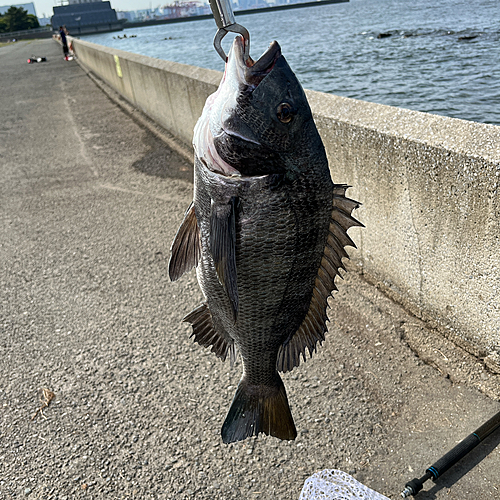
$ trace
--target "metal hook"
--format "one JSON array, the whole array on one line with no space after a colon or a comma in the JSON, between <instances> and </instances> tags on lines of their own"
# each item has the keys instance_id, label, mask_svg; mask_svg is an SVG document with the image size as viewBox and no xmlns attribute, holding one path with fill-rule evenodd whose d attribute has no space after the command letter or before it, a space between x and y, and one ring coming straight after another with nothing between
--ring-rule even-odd
<instances>
[{"instance_id":1,"label":"metal hook","mask_svg":"<svg viewBox=\"0 0 500 500\"><path fill-rule=\"evenodd\" d=\"M224 51L221 44L222 40L227 33L230 32L238 33L242 35L245 41L244 46L244 57L245 61L249 58L250 38L248 30L242 26L236 23L225 28L219 28L214 38L214 47L217 52L226 63L227 59L227 56Z\"/></svg>"},{"instance_id":2,"label":"metal hook","mask_svg":"<svg viewBox=\"0 0 500 500\"><path fill-rule=\"evenodd\" d=\"M248 30L235 22L234 15L231 6L230 0L210 0L210 4L218 29L214 39L214 47L217 52L226 63L227 57L222 47L221 41L228 32L234 32L242 35L245 41L244 46L244 56L246 61L249 57L250 37Z\"/></svg>"}]
</instances>

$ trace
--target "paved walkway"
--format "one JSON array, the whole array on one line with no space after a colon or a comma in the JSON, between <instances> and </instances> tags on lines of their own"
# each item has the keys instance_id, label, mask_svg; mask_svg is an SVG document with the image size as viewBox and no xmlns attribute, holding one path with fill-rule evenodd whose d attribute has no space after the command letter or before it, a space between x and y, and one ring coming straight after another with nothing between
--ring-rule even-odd
<instances>
[{"instance_id":1,"label":"paved walkway","mask_svg":"<svg viewBox=\"0 0 500 500\"><path fill-rule=\"evenodd\" d=\"M500 409L500 404L484 394L498 395L498 378L486 372L481 364L410 316L351 271L334 299L327 342L315 358L284 377L300 437L291 444L264 437L228 446L222 445L219 432L242 369L239 364L232 370L189 339L189 328L179 320L202 299L193 273L172 285L167 278L168 248L192 193L190 166L106 96L75 62L64 62L61 48L51 40L17 43L0 50L0 499L147 498L170 499L297 499L305 479L320 469L340 468L381 493L396 498L407 480L423 473L424 469ZM500 432L495 433L463 462L434 485L430 481L418 498L470 500L500 498ZM48 407L35 415L43 387L55 393ZM30 55L47 56L48 62L28 65L26 61Z\"/></svg>"}]
</instances>

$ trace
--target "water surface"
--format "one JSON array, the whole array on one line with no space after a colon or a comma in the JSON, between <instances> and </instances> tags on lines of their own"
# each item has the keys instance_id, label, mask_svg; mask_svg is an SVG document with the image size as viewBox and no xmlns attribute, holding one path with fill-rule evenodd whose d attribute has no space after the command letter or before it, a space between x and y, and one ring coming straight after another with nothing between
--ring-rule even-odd
<instances>
[{"instance_id":1,"label":"water surface","mask_svg":"<svg viewBox=\"0 0 500 500\"><path fill-rule=\"evenodd\" d=\"M283 53L305 88L373 102L486 123L500 125L500 0L352 0L346 3L237 16L237 21L249 30L251 37L251 54L256 59L274 38L280 43ZM215 22L210 20L128 29L123 32L85 36L85 40L149 56L223 71L223 62L213 48L212 41L216 31ZM135 38L117 39L124 34ZM228 50L230 34L224 46Z\"/></svg>"}]
</instances>

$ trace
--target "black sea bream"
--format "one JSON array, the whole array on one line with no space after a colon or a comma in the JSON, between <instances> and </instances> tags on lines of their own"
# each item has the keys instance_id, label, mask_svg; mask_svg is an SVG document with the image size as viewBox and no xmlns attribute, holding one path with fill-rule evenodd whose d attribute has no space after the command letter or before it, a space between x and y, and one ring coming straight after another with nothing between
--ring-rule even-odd
<instances>
[{"instance_id":1,"label":"black sea bream","mask_svg":"<svg viewBox=\"0 0 500 500\"><path fill-rule=\"evenodd\" d=\"M244 40L237 36L229 54L225 74L218 90L209 97L194 132L195 164L194 197L172 245L169 269L170 279L175 280L196 265L198 280L206 301L185 317L185 321L192 323L194 341L210 349L224 361L228 356L234 361L238 352L243 362L243 374L222 429L224 443L239 441L261 432L283 439L295 439L296 431L279 371L286 372L299 365L301 354L306 360L306 347L311 355L325 338L328 297L335 288L334 279L342 265L346 245L354 245L346 232L349 227L361 224L350 215L358 203L345 197L346 186L332 184L325 151L303 90L281 53L278 43L274 41L258 61L244 58Z\"/></svg>"}]
</instances>

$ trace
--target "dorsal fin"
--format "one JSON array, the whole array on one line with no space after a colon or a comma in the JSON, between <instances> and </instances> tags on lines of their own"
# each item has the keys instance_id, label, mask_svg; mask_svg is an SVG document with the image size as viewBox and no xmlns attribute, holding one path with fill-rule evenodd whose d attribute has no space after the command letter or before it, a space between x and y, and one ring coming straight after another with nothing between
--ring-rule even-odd
<instances>
[{"instance_id":1,"label":"dorsal fin","mask_svg":"<svg viewBox=\"0 0 500 500\"><path fill-rule=\"evenodd\" d=\"M211 347L211 351L215 353L222 361L225 361L229 352L231 366L233 366L237 357L237 351L233 340L225 332L219 333L214 326L212 316L207 303L203 303L185 316L182 321L191 323L193 332L190 337L194 337L195 341L204 347Z\"/></svg>"},{"instance_id":2,"label":"dorsal fin","mask_svg":"<svg viewBox=\"0 0 500 500\"><path fill-rule=\"evenodd\" d=\"M296 333L280 347L277 360L277 370L285 372L289 371L300 364L300 355L306 362L306 348L312 358L312 353L316 351L318 341L321 345L325 338L327 316L328 298L332 292L337 289L334 282L340 268L345 269L342 263L342 257L349 257L343 247L348 246L357 247L347 234L349 228L354 226L365 227L351 216L352 211L361 205L357 202L345 197L345 193L349 185L334 185L333 207L327 242L318 271L308 312Z\"/></svg>"},{"instance_id":3,"label":"dorsal fin","mask_svg":"<svg viewBox=\"0 0 500 500\"><path fill-rule=\"evenodd\" d=\"M201 247L199 230L195 213L194 204L191 203L186 212L183 220L177 232L171 247L171 255L169 263L169 276L172 282L178 280L182 275L198 265L199 260L201 253Z\"/></svg>"}]
</instances>

